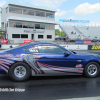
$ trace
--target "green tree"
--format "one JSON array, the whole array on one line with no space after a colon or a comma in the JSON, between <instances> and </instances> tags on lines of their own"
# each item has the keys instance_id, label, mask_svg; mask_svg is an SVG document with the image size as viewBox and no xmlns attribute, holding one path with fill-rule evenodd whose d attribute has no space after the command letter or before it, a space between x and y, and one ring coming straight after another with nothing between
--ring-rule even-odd
<instances>
[{"instance_id":1,"label":"green tree","mask_svg":"<svg viewBox=\"0 0 100 100\"><path fill-rule=\"evenodd\" d=\"M55 29L55 35L58 35L62 37L66 37L66 35L63 31L59 31L59 29Z\"/></svg>"},{"instance_id":2,"label":"green tree","mask_svg":"<svg viewBox=\"0 0 100 100\"><path fill-rule=\"evenodd\" d=\"M55 35L60 35L60 33L59 29L55 29Z\"/></svg>"}]
</instances>

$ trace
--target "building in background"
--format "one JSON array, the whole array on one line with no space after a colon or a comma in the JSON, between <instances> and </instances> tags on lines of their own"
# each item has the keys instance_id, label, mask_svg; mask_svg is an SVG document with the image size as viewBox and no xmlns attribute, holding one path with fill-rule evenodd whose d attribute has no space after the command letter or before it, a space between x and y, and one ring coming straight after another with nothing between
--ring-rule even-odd
<instances>
[{"instance_id":1,"label":"building in background","mask_svg":"<svg viewBox=\"0 0 100 100\"><path fill-rule=\"evenodd\" d=\"M59 24L55 21L55 14L56 10L47 8L40 7L27 5L23 4L16 3L10 2L6 3L2 8L1 19L1 25L2 29L6 31L5 38L6 39L13 40L15 44L16 43L23 43L24 40L28 40L43 41L54 41L55 39L55 25Z\"/></svg>"}]
</instances>

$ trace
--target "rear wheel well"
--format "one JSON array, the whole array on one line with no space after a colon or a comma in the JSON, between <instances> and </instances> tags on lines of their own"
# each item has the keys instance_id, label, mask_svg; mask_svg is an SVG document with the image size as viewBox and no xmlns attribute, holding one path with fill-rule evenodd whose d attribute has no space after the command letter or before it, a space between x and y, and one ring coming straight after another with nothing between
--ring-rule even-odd
<instances>
[{"instance_id":1,"label":"rear wheel well","mask_svg":"<svg viewBox=\"0 0 100 100\"><path fill-rule=\"evenodd\" d=\"M30 70L32 69L31 68L29 64L21 61L18 61L14 63L9 66L8 75L9 73L9 71L11 67L15 64L21 62L19 63L23 63L27 64L28 67L29 65ZM31 70L31 75L32 75L32 71Z\"/></svg>"},{"instance_id":2,"label":"rear wheel well","mask_svg":"<svg viewBox=\"0 0 100 100\"><path fill-rule=\"evenodd\" d=\"M22 62L17 62L13 64L12 65L9 70L9 75L12 80L17 81L25 81L30 77L31 73L31 69L30 68L26 63Z\"/></svg>"}]
</instances>

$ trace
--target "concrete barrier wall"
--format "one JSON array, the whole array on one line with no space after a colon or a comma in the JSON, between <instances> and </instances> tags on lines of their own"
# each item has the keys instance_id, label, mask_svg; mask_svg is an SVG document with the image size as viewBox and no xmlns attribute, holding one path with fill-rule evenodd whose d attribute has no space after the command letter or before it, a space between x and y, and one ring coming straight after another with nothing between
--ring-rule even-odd
<instances>
[{"instance_id":1,"label":"concrete barrier wall","mask_svg":"<svg viewBox=\"0 0 100 100\"><path fill-rule=\"evenodd\" d=\"M3 45L2 44L1 49L9 49L11 45ZM20 45L12 45L12 47L15 47Z\"/></svg>"},{"instance_id":2,"label":"concrete barrier wall","mask_svg":"<svg viewBox=\"0 0 100 100\"><path fill-rule=\"evenodd\" d=\"M88 45L60 45L69 50L88 50Z\"/></svg>"},{"instance_id":3,"label":"concrete barrier wall","mask_svg":"<svg viewBox=\"0 0 100 100\"><path fill-rule=\"evenodd\" d=\"M88 45L59 45L62 46L67 49L70 50L88 50ZM1 49L9 49L11 45L2 45ZM20 45L12 45L12 47L15 47Z\"/></svg>"}]
</instances>

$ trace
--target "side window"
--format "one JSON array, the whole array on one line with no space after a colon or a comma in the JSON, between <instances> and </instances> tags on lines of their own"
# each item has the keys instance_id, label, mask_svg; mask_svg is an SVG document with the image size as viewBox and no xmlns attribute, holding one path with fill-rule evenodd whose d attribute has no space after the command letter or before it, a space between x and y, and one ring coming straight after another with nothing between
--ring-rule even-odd
<instances>
[{"instance_id":1,"label":"side window","mask_svg":"<svg viewBox=\"0 0 100 100\"><path fill-rule=\"evenodd\" d=\"M66 50L63 49L57 46L38 46L38 49L40 53L44 53L57 54L62 54L66 53Z\"/></svg>"},{"instance_id":2,"label":"side window","mask_svg":"<svg viewBox=\"0 0 100 100\"><path fill-rule=\"evenodd\" d=\"M33 47L25 48L24 51L26 52L39 53L37 46Z\"/></svg>"}]
</instances>

